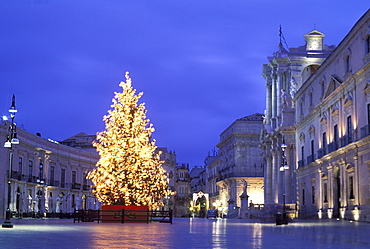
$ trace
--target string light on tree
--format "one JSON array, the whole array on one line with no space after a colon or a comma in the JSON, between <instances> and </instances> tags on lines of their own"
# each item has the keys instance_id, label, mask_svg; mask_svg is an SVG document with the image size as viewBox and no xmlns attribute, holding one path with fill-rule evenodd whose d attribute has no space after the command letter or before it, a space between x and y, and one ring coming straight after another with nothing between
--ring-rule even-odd
<instances>
[{"instance_id":1,"label":"string light on tree","mask_svg":"<svg viewBox=\"0 0 370 249\"><path fill-rule=\"evenodd\" d=\"M121 82L120 87L124 88L122 93L116 92L111 104L112 109L108 111L108 115L104 115L105 130L97 134L97 140L94 144L100 156L97 166L87 177L95 184L94 194L100 201L107 205L117 204L130 205L148 205L153 208L163 205L162 198L170 194L168 187L168 181L165 170L161 166L160 154L156 152L155 140L151 140L151 135L154 130L153 126L146 117L146 111L144 103L137 103L144 93L136 94L136 90L131 86L131 79L127 71L126 76L126 82Z\"/></svg>"}]
</instances>

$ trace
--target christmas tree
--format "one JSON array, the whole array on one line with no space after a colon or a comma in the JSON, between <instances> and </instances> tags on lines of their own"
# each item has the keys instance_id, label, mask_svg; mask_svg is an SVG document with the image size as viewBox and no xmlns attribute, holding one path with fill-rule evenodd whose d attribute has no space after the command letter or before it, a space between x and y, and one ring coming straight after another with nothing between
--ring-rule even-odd
<instances>
[{"instance_id":1,"label":"christmas tree","mask_svg":"<svg viewBox=\"0 0 370 249\"><path fill-rule=\"evenodd\" d=\"M93 193L101 202L107 205L117 204L132 205L148 205L153 208L163 205L162 198L170 193L168 190L168 182L165 170L161 166L160 154L156 152L155 140L151 140L151 135L154 130L152 125L146 117L146 111L144 103L138 104L139 99L142 97L143 93L136 94L136 90L131 85L131 79L126 72L126 82L121 82L120 87L124 88L122 93L116 91L111 106L113 109L108 111L108 115L104 115L105 126L106 130L97 134L97 139L94 144L100 156L97 166L88 176L92 181L95 186Z\"/></svg>"}]
</instances>

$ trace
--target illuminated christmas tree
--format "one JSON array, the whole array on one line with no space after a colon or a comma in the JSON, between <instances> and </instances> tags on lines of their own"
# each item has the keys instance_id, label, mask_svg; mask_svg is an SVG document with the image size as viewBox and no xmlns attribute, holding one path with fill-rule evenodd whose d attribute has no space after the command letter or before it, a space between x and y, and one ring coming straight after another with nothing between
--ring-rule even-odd
<instances>
[{"instance_id":1,"label":"illuminated christmas tree","mask_svg":"<svg viewBox=\"0 0 370 249\"><path fill-rule=\"evenodd\" d=\"M160 154L156 152L155 140L151 140L151 135L154 130L152 125L146 117L146 111L144 103L137 104L143 93L136 94L136 90L131 85L131 79L126 72L126 82L121 82L120 85L123 89L122 93L115 92L115 96L112 101L112 108L104 118L106 130L97 134L97 140L94 144L100 156L97 166L87 177L95 184L94 194L100 201L107 205L117 204L130 205L148 205L153 208L162 205L162 198L170 193L168 190L168 182L165 171L161 166Z\"/></svg>"}]
</instances>

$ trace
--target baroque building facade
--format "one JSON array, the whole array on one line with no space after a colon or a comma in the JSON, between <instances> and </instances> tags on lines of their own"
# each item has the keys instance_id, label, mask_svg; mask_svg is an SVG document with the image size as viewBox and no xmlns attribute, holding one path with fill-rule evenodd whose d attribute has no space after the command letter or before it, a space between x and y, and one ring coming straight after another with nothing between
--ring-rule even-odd
<instances>
[{"instance_id":1,"label":"baroque building facade","mask_svg":"<svg viewBox=\"0 0 370 249\"><path fill-rule=\"evenodd\" d=\"M239 217L244 218L248 210L248 198L249 202L262 204L264 202L263 191L263 171L264 167L261 155L263 151L258 146L259 144L260 132L263 127L263 114L256 113L236 120L224 131L220 134L220 141L217 145L218 150L218 155L210 156L206 159L207 167L207 188L210 198L210 203L221 212L226 214L230 217Z\"/></svg>"},{"instance_id":2,"label":"baroque building facade","mask_svg":"<svg viewBox=\"0 0 370 249\"><path fill-rule=\"evenodd\" d=\"M296 203L296 212L300 218L339 218L365 221L369 221L370 209L370 142L369 138L370 108L370 10L368 10L336 48L324 44L324 34L316 30L305 35L306 43L303 47L285 49L280 42L278 53L269 58L269 64L263 65L263 74L266 80L266 102L265 127L260 137L266 163L265 174L265 204Z\"/></svg>"},{"instance_id":3,"label":"baroque building facade","mask_svg":"<svg viewBox=\"0 0 370 249\"><path fill-rule=\"evenodd\" d=\"M296 93L308 78L313 74L335 47L323 44L325 35L317 30L314 30L304 35L306 44L295 48L285 48L283 44L282 33L278 51L268 58L269 63L263 65L263 75L266 80L266 107L264 121L264 128L261 133L261 142L260 147L264 151L263 155L265 163L264 178L264 198L266 207L278 204L295 204L297 200L296 189L297 188L295 171L297 167L295 140L295 116L296 102L295 97Z\"/></svg>"},{"instance_id":4,"label":"baroque building facade","mask_svg":"<svg viewBox=\"0 0 370 249\"><path fill-rule=\"evenodd\" d=\"M305 81L295 96L296 107L295 112L296 132L295 137L297 150L296 157L298 161L297 166L297 200L300 217L338 218L365 221L370 221L370 135L369 131L370 117L370 12L369 9L354 26L338 46L310 78Z\"/></svg>"},{"instance_id":5,"label":"baroque building facade","mask_svg":"<svg viewBox=\"0 0 370 249\"><path fill-rule=\"evenodd\" d=\"M189 166L185 164L179 165L177 163L177 159L175 151L168 150L166 147L158 147L157 150L161 152L160 157L163 162L162 166L166 171L169 182L169 188L173 193L172 195L165 197L163 209L168 210L170 209L173 210L173 215L176 217L182 217L189 216L189 210L191 198L191 192L189 170Z\"/></svg>"},{"instance_id":6,"label":"baroque building facade","mask_svg":"<svg viewBox=\"0 0 370 249\"><path fill-rule=\"evenodd\" d=\"M94 168L98 158L97 153L64 145L55 141L42 138L40 134L35 135L17 127L17 137L20 142L10 148L0 147L0 165L2 174L0 176L0 187L2 194L5 198L1 198L0 209L0 216L3 216L8 206L11 212L21 215L37 215L41 217L48 217L55 213L72 213L74 208L95 209L99 208L99 204L90 191L91 182L86 179L87 172ZM10 123L3 120L0 126L0 141L2 145L6 142Z\"/></svg>"}]
</instances>

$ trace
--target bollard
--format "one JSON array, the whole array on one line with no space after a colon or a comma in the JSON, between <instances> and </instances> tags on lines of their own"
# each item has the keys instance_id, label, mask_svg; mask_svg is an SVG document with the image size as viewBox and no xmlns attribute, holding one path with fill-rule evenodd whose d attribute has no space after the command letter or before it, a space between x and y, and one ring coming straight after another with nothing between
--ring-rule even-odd
<instances>
[{"instance_id":1,"label":"bollard","mask_svg":"<svg viewBox=\"0 0 370 249\"><path fill-rule=\"evenodd\" d=\"M280 212L276 213L275 217L276 215L276 225L282 225L282 220L283 222L282 218L282 214Z\"/></svg>"}]
</instances>

